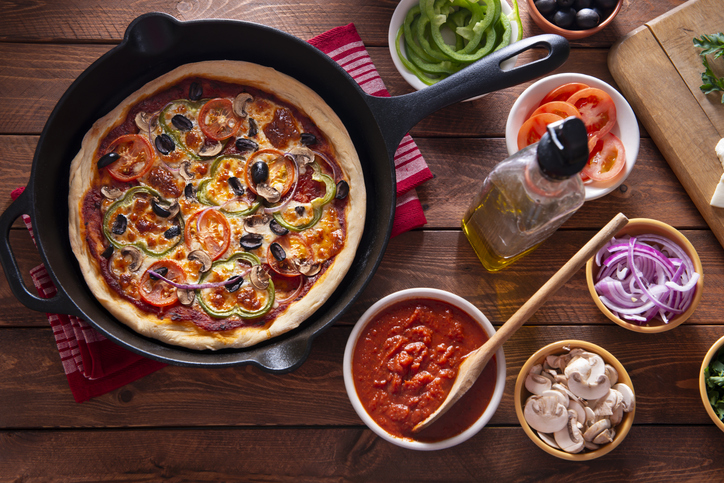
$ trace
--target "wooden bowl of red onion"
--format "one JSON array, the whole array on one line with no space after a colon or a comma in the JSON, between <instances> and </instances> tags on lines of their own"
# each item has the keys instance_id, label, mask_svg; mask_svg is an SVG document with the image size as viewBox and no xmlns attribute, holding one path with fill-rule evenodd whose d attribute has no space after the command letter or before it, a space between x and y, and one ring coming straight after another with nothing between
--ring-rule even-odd
<instances>
[{"instance_id":1,"label":"wooden bowl of red onion","mask_svg":"<svg viewBox=\"0 0 724 483\"><path fill-rule=\"evenodd\" d=\"M586 264L586 277L589 290L595 303L608 318L626 329L644 333L657 333L673 329L689 318L699 304L703 289L703 276L702 265L696 250L686 237L668 224L652 219L639 218L632 220Z\"/></svg>"}]
</instances>

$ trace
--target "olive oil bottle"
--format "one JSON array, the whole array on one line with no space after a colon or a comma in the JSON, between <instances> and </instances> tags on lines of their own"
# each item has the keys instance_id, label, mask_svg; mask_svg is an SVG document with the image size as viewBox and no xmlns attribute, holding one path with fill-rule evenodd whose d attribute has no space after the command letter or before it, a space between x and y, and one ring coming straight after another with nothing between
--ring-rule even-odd
<instances>
[{"instance_id":1,"label":"olive oil bottle","mask_svg":"<svg viewBox=\"0 0 724 483\"><path fill-rule=\"evenodd\" d=\"M585 197L584 186L578 173L585 167L588 159L587 136L585 126L580 119L572 117L549 125L540 142L527 147L497 165L483 182L483 187L463 217L462 229L484 267L490 271L499 271L534 250L576 211L583 204Z\"/></svg>"}]
</instances>

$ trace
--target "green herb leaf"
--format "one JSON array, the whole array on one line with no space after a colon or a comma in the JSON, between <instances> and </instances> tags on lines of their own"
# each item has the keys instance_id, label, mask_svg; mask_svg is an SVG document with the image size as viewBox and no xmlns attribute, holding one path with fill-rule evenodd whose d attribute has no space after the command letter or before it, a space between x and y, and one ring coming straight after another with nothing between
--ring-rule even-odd
<instances>
[{"instance_id":1,"label":"green herb leaf","mask_svg":"<svg viewBox=\"0 0 724 483\"><path fill-rule=\"evenodd\" d=\"M702 59L702 63L705 68L705 72L701 74L702 82L700 88L704 94L709 94L715 92L724 92L724 78L717 77L713 72L706 57L710 55L712 59L716 59L724 55L724 33L720 33L708 35L702 35L700 39L694 38L693 40L694 46L703 50L699 54ZM720 102L724 103L724 94Z\"/></svg>"}]
</instances>

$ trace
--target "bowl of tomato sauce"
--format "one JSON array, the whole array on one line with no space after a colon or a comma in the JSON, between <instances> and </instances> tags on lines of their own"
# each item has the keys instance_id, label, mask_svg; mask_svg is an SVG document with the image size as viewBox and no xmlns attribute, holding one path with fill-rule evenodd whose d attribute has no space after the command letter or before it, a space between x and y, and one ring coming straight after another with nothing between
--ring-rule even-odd
<instances>
[{"instance_id":1,"label":"bowl of tomato sauce","mask_svg":"<svg viewBox=\"0 0 724 483\"><path fill-rule=\"evenodd\" d=\"M413 288L388 295L370 307L357 322L347 342L343 364L345 387L355 411L365 424L380 437L401 447L423 451L444 449L464 442L479 432L490 420L501 401L505 386L506 367L503 348L498 351L470 390L440 419L422 431L414 432L412 428L425 419L441 405L454 382L459 364L468 353L479 347L495 333L494 327L481 311L465 299L450 292L429 288Z\"/></svg>"},{"instance_id":2,"label":"bowl of tomato sauce","mask_svg":"<svg viewBox=\"0 0 724 483\"><path fill-rule=\"evenodd\" d=\"M586 125L589 142L589 161L581 173L584 183L586 201L594 200L610 193L624 182L634 167L639 152L640 133L636 116L626 99L612 86L596 77L577 73L561 73L542 78L525 89L512 106L506 125L506 146L510 156L524 147L537 142L545 131L547 125L557 120L572 116L581 118Z\"/></svg>"}]
</instances>

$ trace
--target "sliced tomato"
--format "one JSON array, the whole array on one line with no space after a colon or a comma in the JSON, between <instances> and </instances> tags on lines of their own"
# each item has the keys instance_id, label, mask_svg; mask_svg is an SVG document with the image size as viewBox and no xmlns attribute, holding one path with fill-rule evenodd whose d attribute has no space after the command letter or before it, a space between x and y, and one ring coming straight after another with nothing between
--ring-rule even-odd
<instances>
[{"instance_id":1,"label":"sliced tomato","mask_svg":"<svg viewBox=\"0 0 724 483\"><path fill-rule=\"evenodd\" d=\"M216 98L207 102L201 109L198 116L198 120L199 126L205 135L215 140L223 140L234 136L239 129L242 123L240 119L234 114L232 100L223 98Z\"/></svg>"},{"instance_id":2,"label":"sliced tomato","mask_svg":"<svg viewBox=\"0 0 724 483\"><path fill-rule=\"evenodd\" d=\"M551 113L543 113L531 117L523 123L519 131L517 140L519 149L526 147L539 141L546 131L546 126L551 123L563 119L562 117Z\"/></svg>"},{"instance_id":3,"label":"sliced tomato","mask_svg":"<svg viewBox=\"0 0 724 483\"><path fill-rule=\"evenodd\" d=\"M210 208L196 213L190 217L186 224L185 231L185 238L187 246L191 247L191 242L196 241L209 255L213 260L219 259L227 250L230 242L231 228L225 216L216 210Z\"/></svg>"},{"instance_id":4,"label":"sliced tomato","mask_svg":"<svg viewBox=\"0 0 724 483\"><path fill-rule=\"evenodd\" d=\"M575 106L581 114L581 118L585 124L589 139L589 149L593 148L595 140L601 139L604 135L610 131L615 124L617 116L615 104L613 100L605 91L595 88L587 88L576 92L567 101Z\"/></svg>"},{"instance_id":5,"label":"sliced tomato","mask_svg":"<svg viewBox=\"0 0 724 483\"><path fill-rule=\"evenodd\" d=\"M270 244L267 250L267 262L272 269L279 274L288 277L293 277L299 275L300 273L293 259L313 261L313 252L303 237L295 233L291 233L280 237ZM274 248L275 243L279 245L283 251L283 258L278 256L281 254Z\"/></svg>"},{"instance_id":6,"label":"sliced tomato","mask_svg":"<svg viewBox=\"0 0 724 483\"><path fill-rule=\"evenodd\" d=\"M253 165L260 161L265 162L268 168L268 176L266 180L266 184L278 190L283 198L287 194L294 184L297 176L296 164L289 156L285 156L283 152L276 149L267 148L257 151L248 159L245 170L245 180L250 190L256 194L256 184L253 179L252 173Z\"/></svg>"},{"instance_id":7,"label":"sliced tomato","mask_svg":"<svg viewBox=\"0 0 724 483\"><path fill-rule=\"evenodd\" d=\"M584 168L581 174L589 178L594 181L606 181L612 179L621 172L626 163L626 159L624 145L616 136L609 132L598 141L590 154L588 163Z\"/></svg>"},{"instance_id":8,"label":"sliced tomato","mask_svg":"<svg viewBox=\"0 0 724 483\"><path fill-rule=\"evenodd\" d=\"M545 96L541 102L541 105L549 102L556 101L566 101L576 92L589 87L587 84L581 83L568 83L560 86L552 90Z\"/></svg>"},{"instance_id":9,"label":"sliced tomato","mask_svg":"<svg viewBox=\"0 0 724 483\"><path fill-rule=\"evenodd\" d=\"M186 279L185 274L181 266L175 262L170 260L162 260L153 263L143 275L139 285L139 293L143 301L152 305L159 307L165 307L176 303L178 299L176 291L176 287L159 278L153 279L148 271L153 271L162 275L166 278L177 283L185 283Z\"/></svg>"},{"instance_id":10,"label":"sliced tomato","mask_svg":"<svg viewBox=\"0 0 724 483\"><path fill-rule=\"evenodd\" d=\"M561 101L552 101L539 106L531 115L531 117L540 114L549 113L557 115L564 119L572 116L581 118L581 115L576 108L576 107L569 103Z\"/></svg>"},{"instance_id":11,"label":"sliced tomato","mask_svg":"<svg viewBox=\"0 0 724 483\"><path fill-rule=\"evenodd\" d=\"M151 169L155 157L154 150L148 140L143 136L135 134L128 134L119 137L112 142L109 147L106 154L113 152L119 155L119 159L115 161L106 168L111 176L118 181L123 182L128 182L136 179L146 174Z\"/></svg>"}]
</instances>

